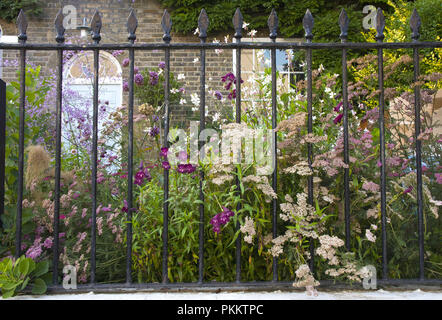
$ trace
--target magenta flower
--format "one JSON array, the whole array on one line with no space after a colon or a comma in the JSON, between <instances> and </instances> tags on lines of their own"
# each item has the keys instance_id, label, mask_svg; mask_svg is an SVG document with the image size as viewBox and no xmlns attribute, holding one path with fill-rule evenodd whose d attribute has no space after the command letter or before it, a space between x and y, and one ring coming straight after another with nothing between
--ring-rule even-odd
<instances>
[{"instance_id":1,"label":"magenta flower","mask_svg":"<svg viewBox=\"0 0 442 320\"><path fill-rule=\"evenodd\" d=\"M164 69L165 69L166 66L165 61L164 63L163 61L159 63L158 66L159 68Z\"/></svg>"},{"instance_id":2,"label":"magenta flower","mask_svg":"<svg viewBox=\"0 0 442 320\"><path fill-rule=\"evenodd\" d=\"M128 58L125 58L122 63L123 68L124 67L127 67L129 65L130 61Z\"/></svg>"},{"instance_id":3,"label":"magenta flower","mask_svg":"<svg viewBox=\"0 0 442 320\"><path fill-rule=\"evenodd\" d=\"M337 112L339 112L341 107L342 107L343 103L342 101L340 102L334 107L334 111Z\"/></svg>"},{"instance_id":4,"label":"magenta flower","mask_svg":"<svg viewBox=\"0 0 442 320\"><path fill-rule=\"evenodd\" d=\"M234 214L231 210L225 207L223 207L223 211L222 212L217 214L210 220L210 224L212 224L213 228L213 232L218 233L220 232L221 228L221 226L227 224L230 220L230 218L235 215Z\"/></svg>"},{"instance_id":5,"label":"magenta flower","mask_svg":"<svg viewBox=\"0 0 442 320\"><path fill-rule=\"evenodd\" d=\"M164 147L162 149L161 147L160 156L166 158L167 158L168 150L168 148Z\"/></svg>"},{"instance_id":6,"label":"magenta flower","mask_svg":"<svg viewBox=\"0 0 442 320\"><path fill-rule=\"evenodd\" d=\"M438 184L442 184L442 173L435 173L435 175L434 175L436 179L436 181Z\"/></svg>"},{"instance_id":7,"label":"magenta flower","mask_svg":"<svg viewBox=\"0 0 442 320\"><path fill-rule=\"evenodd\" d=\"M339 123L340 122L341 122L343 115L343 113L342 113L338 115L333 121L335 125Z\"/></svg>"},{"instance_id":8,"label":"magenta flower","mask_svg":"<svg viewBox=\"0 0 442 320\"><path fill-rule=\"evenodd\" d=\"M162 166L165 170L169 170L171 167L168 161L164 161L162 162Z\"/></svg>"},{"instance_id":9,"label":"magenta flower","mask_svg":"<svg viewBox=\"0 0 442 320\"><path fill-rule=\"evenodd\" d=\"M414 187L410 186L408 188L404 190L403 194L406 194L411 192L413 188Z\"/></svg>"}]
</instances>

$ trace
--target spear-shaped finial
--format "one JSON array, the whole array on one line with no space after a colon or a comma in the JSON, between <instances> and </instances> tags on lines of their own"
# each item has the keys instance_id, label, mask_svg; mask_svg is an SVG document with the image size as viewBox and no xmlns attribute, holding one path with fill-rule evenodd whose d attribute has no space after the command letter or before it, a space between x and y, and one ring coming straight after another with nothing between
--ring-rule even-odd
<instances>
[{"instance_id":1,"label":"spear-shaped finial","mask_svg":"<svg viewBox=\"0 0 442 320\"><path fill-rule=\"evenodd\" d=\"M129 15L127 23L127 28L129 36L128 35L128 40L133 44L136 39L136 35L135 33L137 29L138 25L138 21L135 14L134 9L131 9L130 15Z\"/></svg>"},{"instance_id":2,"label":"spear-shaped finial","mask_svg":"<svg viewBox=\"0 0 442 320\"><path fill-rule=\"evenodd\" d=\"M376 18L376 32L377 30L376 39L380 42L382 42L385 37L384 35L385 23L385 18L383 14L383 12L381 8L379 8L377 9Z\"/></svg>"},{"instance_id":3,"label":"spear-shaped finial","mask_svg":"<svg viewBox=\"0 0 442 320\"><path fill-rule=\"evenodd\" d=\"M162 27L164 32L163 39L166 43L169 43L171 40L171 36L170 34L172 25L172 21L170 15L167 10L164 10L164 11L162 19Z\"/></svg>"},{"instance_id":4,"label":"spear-shaped finial","mask_svg":"<svg viewBox=\"0 0 442 320\"><path fill-rule=\"evenodd\" d=\"M239 8L237 8L233 17L233 23L235 31L234 37L238 40L242 38L242 31L243 21L243 17Z\"/></svg>"},{"instance_id":5,"label":"spear-shaped finial","mask_svg":"<svg viewBox=\"0 0 442 320\"><path fill-rule=\"evenodd\" d=\"M339 17L339 23L341 32L340 37L342 42L344 42L347 40L348 36L349 19L347 14L345 10L343 8L342 10Z\"/></svg>"},{"instance_id":6,"label":"spear-shaped finial","mask_svg":"<svg viewBox=\"0 0 442 320\"><path fill-rule=\"evenodd\" d=\"M25 43L27 39L27 35L26 33L28 25L27 19L23 9L21 9L18 16L16 21L18 32L18 38L21 42Z\"/></svg>"},{"instance_id":7,"label":"spear-shaped finial","mask_svg":"<svg viewBox=\"0 0 442 320\"><path fill-rule=\"evenodd\" d=\"M204 8L203 8L200 13L198 20L198 24L199 36L200 39L205 40L207 37L207 32L209 24L209 19L207 14Z\"/></svg>"},{"instance_id":8,"label":"spear-shaped finial","mask_svg":"<svg viewBox=\"0 0 442 320\"><path fill-rule=\"evenodd\" d=\"M410 18L410 25L412 32L411 38L415 41L419 41L418 40L420 36L420 33L419 33L421 25L421 19L415 7Z\"/></svg>"},{"instance_id":9,"label":"spear-shaped finial","mask_svg":"<svg viewBox=\"0 0 442 320\"><path fill-rule=\"evenodd\" d=\"M277 36L277 31L279 22L278 19L275 9L272 9L272 10L267 22L268 22L268 26L270 31L269 37L273 40L275 40Z\"/></svg>"},{"instance_id":10,"label":"spear-shaped finial","mask_svg":"<svg viewBox=\"0 0 442 320\"><path fill-rule=\"evenodd\" d=\"M100 14L98 10L96 10L91 21L91 24L92 38L97 45L100 42L101 38L100 31L101 33L102 24L102 20Z\"/></svg>"},{"instance_id":11,"label":"spear-shaped finial","mask_svg":"<svg viewBox=\"0 0 442 320\"><path fill-rule=\"evenodd\" d=\"M312 34L314 23L314 19L309 9L307 9L303 19L303 25L305 32L305 37L309 43L313 38L313 32Z\"/></svg>"},{"instance_id":12,"label":"spear-shaped finial","mask_svg":"<svg viewBox=\"0 0 442 320\"><path fill-rule=\"evenodd\" d=\"M64 33L65 35L65 29L63 25L63 22L64 18L62 10L60 9L56 17L54 22L55 26L56 34L56 42L59 43L63 43L65 40Z\"/></svg>"}]
</instances>

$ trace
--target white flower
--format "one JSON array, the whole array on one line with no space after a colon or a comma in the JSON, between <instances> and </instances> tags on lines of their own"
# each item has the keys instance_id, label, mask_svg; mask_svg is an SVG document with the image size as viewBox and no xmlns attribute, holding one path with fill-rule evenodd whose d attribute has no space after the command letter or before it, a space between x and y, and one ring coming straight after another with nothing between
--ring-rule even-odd
<instances>
[{"instance_id":1,"label":"white flower","mask_svg":"<svg viewBox=\"0 0 442 320\"><path fill-rule=\"evenodd\" d=\"M212 116L214 122L217 122L220 118L220 112L219 114L218 112L214 114L213 117Z\"/></svg>"},{"instance_id":2,"label":"white flower","mask_svg":"<svg viewBox=\"0 0 442 320\"><path fill-rule=\"evenodd\" d=\"M195 58L193 61L193 63L195 63L199 62L199 58Z\"/></svg>"},{"instance_id":3,"label":"white flower","mask_svg":"<svg viewBox=\"0 0 442 320\"><path fill-rule=\"evenodd\" d=\"M187 101L183 98L181 98L179 104L182 105L187 103Z\"/></svg>"},{"instance_id":4,"label":"white flower","mask_svg":"<svg viewBox=\"0 0 442 320\"><path fill-rule=\"evenodd\" d=\"M249 25L249 23L243 22L242 28L246 30L247 30L247 28Z\"/></svg>"},{"instance_id":5,"label":"white flower","mask_svg":"<svg viewBox=\"0 0 442 320\"><path fill-rule=\"evenodd\" d=\"M224 39L225 43L229 43L230 39L229 40L229 35L225 36Z\"/></svg>"},{"instance_id":6,"label":"white flower","mask_svg":"<svg viewBox=\"0 0 442 320\"><path fill-rule=\"evenodd\" d=\"M366 236L368 241L370 241L374 243L376 240L376 236L369 230L371 229L366 229Z\"/></svg>"},{"instance_id":7,"label":"white flower","mask_svg":"<svg viewBox=\"0 0 442 320\"><path fill-rule=\"evenodd\" d=\"M200 99L197 93L193 93L192 95L191 93L191 101L195 106L199 106L200 102Z\"/></svg>"},{"instance_id":8,"label":"white flower","mask_svg":"<svg viewBox=\"0 0 442 320\"><path fill-rule=\"evenodd\" d=\"M174 88L173 88L169 91L173 94L177 93L180 91L178 89Z\"/></svg>"},{"instance_id":9,"label":"white flower","mask_svg":"<svg viewBox=\"0 0 442 320\"><path fill-rule=\"evenodd\" d=\"M196 28L194 32L194 36L195 35L199 33L199 28Z\"/></svg>"},{"instance_id":10,"label":"white flower","mask_svg":"<svg viewBox=\"0 0 442 320\"><path fill-rule=\"evenodd\" d=\"M441 201L430 199L430 203L432 203L436 206L442 206L442 201Z\"/></svg>"},{"instance_id":11,"label":"white flower","mask_svg":"<svg viewBox=\"0 0 442 320\"><path fill-rule=\"evenodd\" d=\"M258 32L254 29L252 29L248 34L249 36L254 37L256 34Z\"/></svg>"},{"instance_id":12,"label":"white flower","mask_svg":"<svg viewBox=\"0 0 442 320\"><path fill-rule=\"evenodd\" d=\"M185 79L185 75L183 74L179 74L177 78L179 80L184 80Z\"/></svg>"}]
</instances>

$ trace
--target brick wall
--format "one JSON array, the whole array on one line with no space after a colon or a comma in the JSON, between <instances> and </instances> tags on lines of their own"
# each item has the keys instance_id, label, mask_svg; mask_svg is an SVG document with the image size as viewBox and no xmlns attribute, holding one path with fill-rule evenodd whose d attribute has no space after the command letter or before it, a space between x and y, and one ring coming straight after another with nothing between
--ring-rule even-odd
<instances>
[{"instance_id":1,"label":"brick wall","mask_svg":"<svg viewBox=\"0 0 442 320\"><path fill-rule=\"evenodd\" d=\"M127 34L126 23L130 10L131 0L98 0L94 1L76 0L65 1L47 0L43 15L37 19L29 17L28 36L28 43L55 43L54 19L58 11L65 5L74 5L77 9L79 25L85 16L89 22L96 9L100 11L103 23L101 43L127 43ZM161 26L161 20L164 9L156 0L138 0L133 4L138 20L137 43L155 43L162 42L163 32ZM171 71L176 74L184 73L186 77L186 99L190 104L190 94L194 92L199 93L199 63L193 63L194 58L199 57L199 50L180 50L171 52ZM213 51L206 52L207 64L206 75L209 88L222 91L220 80L221 76L232 70L232 52L227 50L218 55ZM47 51L29 51L27 54L28 62L42 66L42 72L47 75L56 65L56 53ZM164 60L164 51L136 51L135 58L137 67L141 68L157 66L159 62ZM192 113L189 105L185 106L176 105L171 108L172 120L175 125L186 121ZM199 42L197 35L182 36L172 33L172 42ZM3 79L8 82L16 78L16 68L5 67L3 71ZM16 35L17 31L14 24L8 24L0 21L5 35ZM4 54L4 59L13 60L18 58L18 52L6 50ZM66 38L79 35L79 30L66 30ZM209 35L207 42L212 41L214 37L222 41L225 35ZM128 57L128 52L117 57L121 64L123 59ZM128 69L123 67L123 78L127 78ZM124 100L128 99L126 93Z\"/></svg>"}]
</instances>

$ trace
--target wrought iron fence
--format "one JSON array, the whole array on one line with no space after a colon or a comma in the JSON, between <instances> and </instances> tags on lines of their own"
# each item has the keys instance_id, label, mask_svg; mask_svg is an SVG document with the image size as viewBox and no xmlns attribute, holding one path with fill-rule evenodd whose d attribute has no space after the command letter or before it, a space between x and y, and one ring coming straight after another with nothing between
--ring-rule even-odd
<instances>
[{"instance_id":1,"label":"wrought iron fence","mask_svg":"<svg viewBox=\"0 0 442 320\"><path fill-rule=\"evenodd\" d=\"M127 22L128 43L112 44L100 44L102 21L98 10L94 14L91 24L93 44L81 45L65 44L62 11L55 18L56 44L27 44L27 33L28 21L22 10L17 19L19 44L0 44L0 50L20 50L19 68L20 72L19 140L18 181L16 216L15 255L20 257L22 240L22 212L24 168L25 90L26 52L33 50L57 52L57 86L54 213L53 234L54 239L52 268L53 272L53 290L61 289L59 281L59 227L61 160L62 104L63 52L69 50L92 51L94 56L92 187L90 283L79 287L88 289L115 290L122 288L162 289L205 288L279 288L291 286L291 282L278 281L278 258L273 258L273 281L241 282L241 237L236 238L236 282L205 282L204 277L204 211L203 172L200 181L199 229L199 272L198 281L194 283L168 283L168 263L169 171L165 169L164 175L162 283L137 284L132 282L132 209L127 212L126 284L96 284L96 251L97 171L99 59L100 50L128 50L129 54L128 137L128 173L127 208L133 208L133 141L134 77L135 51L163 50L165 58L165 105L163 146L167 148L170 116L169 94L170 50L200 49L200 132L204 130L206 122L205 116L206 50L227 49L236 51L236 78L241 79L241 49L271 49L272 105L272 129L277 127L276 49L306 50L308 133L313 133L312 90L312 50L342 49L342 76L344 159L345 164L349 165L348 92L347 49L377 49L378 57L379 114L380 179L382 240L382 278L377 282L388 284L442 284L441 279L424 279L424 233L423 210L421 144L417 138L421 132L420 89L418 85L414 87L415 105L415 144L417 175L418 236L419 248L419 278L402 280L388 279L387 261L386 198L386 164L385 155L383 49L413 48L414 82L419 78L419 50L423 48L442 48L442 42L419 42L420 18L415 9L410 20L412 42L390 43L384 42L385 19L382 10L378 8L376 19L376 43L347 43L349 20L344 9L339 17L341 43L313 43L313 17L308 9L304 17L305 42L277 42L278 17L273 9L268 20L270 42L241 42L243 18L239 9L234 13L233 22L235 43L206 43L209 20L204 8L198 19L200 43L171 43L172 20L166 9L162 17L163 43L135 43L138 21L132 9ZM4 214L5 150L5 120L6 102L5 83L0 80L0 214ZM349 170L347 166L344 170L345 247L350 250L350 203ZM236 99L236 122L241 123L241 84L238 80ZM272 228L273 238L277 237L277 199L272 200ZM272 188L277 190L276 143L273 152L275 169L272 176ZM313 176L308 178L308 203L313 206ZM308 164L312 167L313 153L312 144L308 142ZM313 242L310 242L310 268L313 269L314 249ZM237 176L236 183L239 193L239 181ZM276 142L276 131L273 136ZM237 221L236 230L240 227Z\"/></svg>"}]
</instances>

